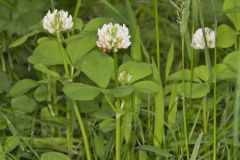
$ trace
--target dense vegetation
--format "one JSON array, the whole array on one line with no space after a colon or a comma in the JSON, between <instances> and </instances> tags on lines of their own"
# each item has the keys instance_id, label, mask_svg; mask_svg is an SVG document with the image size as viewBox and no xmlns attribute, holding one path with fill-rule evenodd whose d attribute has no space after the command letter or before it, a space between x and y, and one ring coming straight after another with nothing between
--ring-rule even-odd
<instances>
[{"instance_id":1,"label":"dense vegetation","mask_svg":"<svg viewBox=\"0 0 240 160\"><path fill-rule=\"evenodd\" d=\"M239 140L240 75L239 68L240 54L239 50L240 44L239 38L240 24L240 0L234 0L81 0L0 0L0 57L1 61L0 74L0 160L98 160L114 159L119 160L134 160L173 159L200 160L204 159L223 160L240 159Z\"/></svg>"}]
</instances>

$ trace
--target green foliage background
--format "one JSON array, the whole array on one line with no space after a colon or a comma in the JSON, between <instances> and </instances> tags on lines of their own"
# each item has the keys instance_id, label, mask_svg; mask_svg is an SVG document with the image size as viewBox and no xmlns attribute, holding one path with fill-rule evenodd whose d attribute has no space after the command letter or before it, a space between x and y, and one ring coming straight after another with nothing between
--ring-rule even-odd
<instances>
[{"instance_id":1,"label":"green foliage background","mask_svg":"<svg viewBox=\"0 0 240 160\"><path fill-rule=\"evenodd\" d=\"M0 160L20 160L89 159L85 140L88 141L91 158L100 160L115 159L115 108L115 101L121 100L124 107L121 111L121 126L120 130L121 160L184 159L198 160L205 159L224 160L239 159L239 117L240 83L239 60L240 0L190 0L189 20L183 18L187 27L186 33L181 35L177 12L181 15L183 10L180 5L186 0L178 2L171 0L82 0L79 12L77 16L75 30L62 35L61 50L64 54L71 72L71 78L64 76L63 63L56 37L46 32L42 26L42 20L44 16L51 7L51 1L45 0L0 0L0 57L1 61L0 76ZM118 54L119 71L125 70L131 73L134 77L128 85L118 87L114 86L114 59L112 54L104 54L96 47L97 29L109 21L127 25L130 30L132 45L128 50L121 50ZM190 46L193 32L202 26L201 22L217 32L216 48L207 51L195 50ZM74 15L77 0L55 0L56 9L63 9ZM157 55L156 42L160 45L160 56ZM156 30L156 21L159 27L159 38ZM85 128L86 134L85 138L81 127ZM157 17L154 8L158 8ZM214 73L213 79L210 73ZM213 66L209 67L208 62Z\"/></svg>"}]
</instances>

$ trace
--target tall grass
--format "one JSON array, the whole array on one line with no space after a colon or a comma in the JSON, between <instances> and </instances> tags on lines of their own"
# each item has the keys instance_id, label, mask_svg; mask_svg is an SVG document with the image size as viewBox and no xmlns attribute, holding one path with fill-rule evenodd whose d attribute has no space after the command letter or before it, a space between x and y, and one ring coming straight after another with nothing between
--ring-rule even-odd
<instances>
[{"instance_id":1,"label":"tall grass","mask_svg":"<svg viewBox=\"0 0 240 160\"><path fill-rule=\"evenodd\" d=\"M158 69L160 70L161 61L160 58L160 51L159 36L159 24L158 9L158 1L156 0L154 0L154 9L155 19L155 23L156 39L156 55L157 59L156 57L157 65Z\"/></svg>"},{"instance_id":2,"label":"tall grass","mask_svg":"<svg viewBox=\"0 0 240 160\"><path fill-rule=\"evenodd\" d=\"M186 90L185 85L185 48L185 36L187 29L189 16L190 14L190 1L189 0L183 1L182 0L181 8L182 6L181 14L179 18L181 38L182 58L181 64L182 74L182 103L183 121L184 130L185 148L187 156L187 160L189 160L190 156L189 157L188 135L187 121L186 106L186 102L185 98L186 98L185 94Z\"/></svg>"},{"instance_id":3,"label":"tall grass","mask_svg":"<svg viewBox=\"0 0 240 160\"><path fill-rule=\"evenodd\" d=\"M214 68L213 89L213 123L214 127L213 132L213 160L216 160L217 158L217 49L215 46L214 51ZM216 32L215 39L217 40L217 26L218 24L216 14L215 4L213 0L211 0L211 4L213 9L214 15L214 28L215 34ZM217 41L215 42L217 43Z\"/></svg>"},{"instance_id":4,"label":"tall grass","mask_svg":"<svg viewBox=\"0 0 240 160\"><path fill-rule=\"evenodd\" d=\"M156 41L156 55L157 67L158 71L155 71L154 79L160 86L160 88L157 94L154 98L155 106L155 111L154 130L154 145L160 147L164 145L165 145L165 141L164 120L165 113L164 102L164 95L163 90L160 73L161 69L160 49L159 28L158 4L157 0L155 0L154 3L155 22Z\"/></svg>"},{"instance_id":5,"label":"tall grass","mask_svg":"<svg viewBox=\"0 0 240 160\"><path fill-rule=\"evenodd\" d=\"M77 2L74 13L73 18L74 23L74 27L73 28L77 27L76 26L77 18L80 8L81 4L81 0L77 0Z\"/></svg>"}]
</instances>

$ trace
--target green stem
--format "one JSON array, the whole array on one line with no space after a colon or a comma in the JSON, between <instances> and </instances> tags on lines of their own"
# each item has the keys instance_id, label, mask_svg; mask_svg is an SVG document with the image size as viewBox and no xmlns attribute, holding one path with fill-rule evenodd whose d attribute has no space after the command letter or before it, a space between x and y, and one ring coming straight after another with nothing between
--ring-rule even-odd
<instances>
[{"instance_id":1,"label":"green stem","mask_svg":"<svg viewBox=\"0 0 240 160\"><path fill-rule=\"evenodd\" d=\"M190 107L192 107L192 94L193 88L192 90L193 86L193 82L194 68L193 69L194 61L194 55L193 57L194 52L192 50L191 57L191 78L190 83L191 81L190 86Z\"/></svg>"},{"instance_id":2,"label":"green stem","mask_svg":"<svg viewBox=\"0 0 240 160\"><path fill-rule=\"evenodd\" d=\"M54 106L54 110L56 114L57 116L58 114L57 99L57 85L56 87L57 84L55 79L53 79L52 82L52 102Z\"/></svg>"},{"instance_id":3,"label":"green stem","mask_svg":"<svg viewBox=\"0 0 240 160\"><path fill-rule=\"evenodd\" d=\"M73 79L74 77L74 68L72 64L70 66L70 78Z\"/></svg>"},{"instance_id":4,"label":"green stem","mask_svg":"<svg viewBox=\"0 0 240 160\"><path fill-rule=\"evenodd\" d=\"M217 49L215 46L214 51L214 73L213 88L214 92L213 90L214 97L213 102L213 116L214 130L213 135L214 139L213 146L213 160L216 160L217 158L217 77L216 79L217 73ZM216 45L217 33L217 25L218 25L216 14L215 5L213 0L211 0L212 7L213 7L215 23L215 43Z\"/></svg>"},{"instance_id":5,"label":"green stem","mask_svg":"<svg viewBox=\"0 0 240 160\"><path fill-rule=\"evenodd\" d=\"M47 86L48 90L48 100L50 104L52 100L51 84L51 78L49 74L47 75L48 81L48 86L47 84L48 88Z\"/></svg>"},{"instance_id":6,"label":"green stem","mask_svg":"<svg viewBox=\"0 0 240 160\"><path fill-rule=\"evenodd\" d=\"M6 72L6 66L3 54L2 50L0 54L1 54L1 56L2 68L3 72Z\"/></svg>"},{"instance_id":7,"label":"green stem","mask_svg":"<svg viewBox=\"0 0 240 160\"><path fill-rule=\"evenodd\" d=\"M54 11L55 7L55 5L54 0L50 0L51 10Z\"/></svg>"},{"instance_id":8,"label":"green stem","mask_svg":"<svg viewBox=\"0 0 240 160\"><path fill-rule=\"evenodd\" d=\"M30 142L31 147L33 142L35 130L36 120L36 116L38 112L36 110L33 115L31 127L30 141Z\"/></svg>"},{"instance_id":9,"label":"green stem","mask_svg":"<svg viewBox=\"0 0 240 160\"><path fill-rule=\"evenodd\" d=\"M119 86L118 77L118 60L117 53L114 52L113 54L114 56L114 73L115 83L115 87L118 87Z\"/></svg>"},{"instance_id":10,"label":"green stem","mask_svg":"<svg viewBox=\"0 0 240 160\"><path fill-rule=\"evenodd\" d=\"M120 153L121 149L121 144L120 139L121 133L120 135L121 128L120 130L121 121L120 123L121 114L120 113L116 113L116 160L121 160L121 151Z\"/></svg>"},{"instance_id":11,"label":"green stem","mask_svg":"<svg viewBox=\"0 0 240 160\"><path fill-rule=\"evenodd\" d=\"M160 71L160 51L159 36L159 26L158 19L159 21L158 14L158 5L157 0L154 0L155 14L155 23L156 37L156 47L157 65L157 66Z\"/></svg>"},{"instance_id":12,"label":"green stem","mask_svg":"<svg viewBox=\"0 0 240 160\"><path fill-rule=\"evenodd\" d=\"M117 98L116 103L116 149L115 147L116 153L116 160L121 160L121 143L120 139L121 133L120 135L121 130L120 126L121 124L121 120L120 122L121 115L120 100L121 99ZM118 60L117 53L114 52L113 55L114 53L114 66L115 64L114 68L115 82L115 87L118 87L119 86L118 77Z\"/></svg>"},{"instance_id":13,"label":"green stem","mask_svg":"<svg viewBox=\"0 0 240 160\"><path fill-rule=\"evenodd\" d=\"M76 6L74 13L74 17L73 18L74 23L73 26L74 24L73 28L75 29L77 16L78 15L81 4L81 0L78 0Z\"/></svg>"},{"instance_id":14,"label":"green stem","mask_svg":"<svg viewBox=\"0 0 240 160\"><path fill-rule=\"evenodd\" d=\"M190 86L190 106L192 109L192 94L193 82L194 68L194 55L195 53L193 48L191 48L191 78L190 83L191 81ZM195 29L195 25L194 20L193 18L192 32L192 35Z\"/></svg>"},{"instance_id":15,"label":"green stem","mask_svg":"<svg viewBox=\"0 0 240 160\"><path fill-rule=\"evenodd\" d=\"M47 75L48 83L47 82L48 96L48 104L49 110L51 114L51 118L53 118L55 115L54 109L56 109L52 107L54 107L56 106L51 107L53 106L51 105L53 105L52 100L52 90L51 77L48 73ZM50 127L51 125L51 135L55 135L54 134L55 131L53 126L51 123ZM44 74L43 76L45 76Z\"/></svg>"},{"instance_id":16,"label":"green stem","mask_svg":"<svg viewBox=\"0 0 240 160\"><path fill-rule=\"evenodd\" d=\"M67 140L68 152L68 156L71 157L72 155L72 143L71 128L72 128L71 125L71 116L70 107L69 100L67 104L66 118L68 122L66 134L67 134Z\"/></svg>"},{"instance_id":17,"label":"green stem","mask_svg":"<svg viewBox=\"0 0 240 160\"><path fill-rule=\"evenodd\" d=\"M59 49L62 59L64 66L66 77L69 77L68 64L67 66L66 54L65 56L62 50L62 47L61 36L59 32L57 32L57 37Z\"/></svg>"},{"instance_id":18,"label":"green stem","mask_svg":"<svg viewBox=\"0 0 240 160\"><path fill-rule=\"evenodd\" d=\"M204 133L207 133L207 103L206 105L207 100L207 96L205 96L202 104L203 106L202 105L203 111L203 127Z\"/></svg>"},{"instance_id":19,"label":"green stem","mask_svg":"<svg viewBox=\"0 0 240 160\"><path fill-rule=\"evenodd\" d=\"M13 71L14 66L13 68L13 64L11 52L8 52L8 58L10 70L11 68Z\"/></svg>"},{"instance_id":20,"label":"green stem","mask_svg":"<svg viewBox=\"0 0 240 160\"><path fill-rule=\"evenodd\" d=\"M147 123L148 133L149 139L151 136L151 98L150 94L148 94L147 101L147 111L148 111L147 116L148 118L147 119Z\"/></svg>"},{"instance_id":21,"label":"green stem","mask_svg":"<svg viewBox=\"0 0 240 160\"><path fill-rule=\"evenodd\" d=\"M216 86L217 88L216 82L217 84L216 76L217 60L217 52L215 47L214 56L214 75L213 88L214 92L213 95L214 93L213 106L213 116L214 130L213 134L214 138L213 149L213 160L216 160L217 159L216 154L217 156L217 125L216 127L217 123L217 112L216 114L217 110L217 90ZM237 108L239 108L238 106Z\"/></svg>"},{"instance_id":22,"label":"green stem","mask_svg":"<svg viewBox=\"0 0 240 160\"><path fill-rule=\"evenodd\" d=\"M233 131L233 142L235 148L238 145L239 141L239 107L240 103L239 105L240 97L240 72L239 70L237 74L236 85L236 95L235 100L234 111L234 115L233 124L234 122Z\"/></svg>"},{"instance_id":23,"label":"green stem","mask_svg":"<svg viewBox=\"0 0 240 160\"><path fill-rule=\"evenodd\" d=\"M206 36L205 31L203 18L201 6L200 0L199 1L199 10L200 22L202 29L204 39L205 47L205 60L209 70L210 78L210 82L214 81L213 80L213 76L214 77L211 63L209 54L209 50L208 48Z\"/></svg>"},{"instance_id":24,"label":"green stem","mask_svg":"<svg viewBox=\"0 0 240 160\"><path fill-rule=\"evenodd\" d=\"M85 130L83 121L78 107L76 102L74 100L73 102L74 112L75 112L78 122L82 135L84 144L87 157L87 160L91 160L91 155L90 151L87 137L86 132Z\"/></svg>"},{"instance_id":25,"label":"green stem","mask_svg":"<svg viewBox=\"0 0 240 160\"><path fill-rule=\"evenodd\" d=\"M108 103L111 109L116 113L116 110L114 106L107 95L104 94L104 96Z\"/></svg>"},{"instance_id":26,"label":"green stem","mask_svg":"<svg viewBox=\"0 0 240 160\"><path fill-rule=\"evenodd\" d=\"M182 79L183 95L182 99L183 115L184 131L185 143L185 147L187 156L187 160L189 160L189 153L188 140L187 127L186 112L185 94L185 75L184 71L185 67L184 64L185 66L185 61L184 46L184 37L182 37Z\"/></svg>"},{"instance_id":27,"label":"green stem","mask_svg":"<svg viewBox=\"0 0 240 160\"><path fill-rule=\"evenodd\" d=\"M8 52L8 56L9 68L9 73L10 71L9 76L10 81L13 81L13 79L15 75L15 71L14 70L12 56L11 52Z\"/></svg>"}]
</instances>

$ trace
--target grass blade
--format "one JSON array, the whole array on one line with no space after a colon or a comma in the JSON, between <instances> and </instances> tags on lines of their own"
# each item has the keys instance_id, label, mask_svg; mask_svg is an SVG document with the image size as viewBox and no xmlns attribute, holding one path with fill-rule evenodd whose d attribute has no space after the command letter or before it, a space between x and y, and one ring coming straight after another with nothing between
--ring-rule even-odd
<instances>
[{"instance_id":1,"label":"grass blade","mask_svg":"<svg viewBox=\"0 0 240 160\"><path fill-rule=\"evenodd\" d=\"M159 92L155 95L154 99L155 105L155 114L154 131L154 145L160 147L164 142L164 108L164 95L161 80L160 78L160 74L156 65L154 63L153 65L153 78L158 84L159 82Z\"/></svg>"},{"instance_id":2,"label":"grass blade","mask_svg":"<svg viewBox=\"0 0 240 160\"><path fill-rule=\"evenodd\" d=\"M159 36L159 23L158 19L159 21L158 14L158 4L157 0L154 0L154 6L155 22L156 38L156 49L157 65L157 66L160 71L160 46L159 41L160 43Z\"/></svg>"},{"instance_id":3,"label":"grass blade","mask_svg":"<svg viewBox=\"0 0 240 160\"><path fill-rule=\"evenodd\" d=\"M134 14L134 12L129 1L130 0L126 0L126 6L128 15L129 25L130 25L132 30L135 30L137 27L137 22L136 18Z\"/></svg>"},{"instance_id":4,"label":"grass blade","mask_svg":"<svg viewBox=\"0 0 240 160\"><path fill-rule=\"evenodd\" d=\"M132 45L132 49L131 56L135 61L141 61L142 59L141 47L140 30L138 25L136 28L134 42L134 44Z\"/></svg>"},{"instance_id":5,"label":"grass blade","mask_svg":"<svg viewBox=\"0 0 240 160\"><path fill-rule=\"evenodd\" d=\"M138 148L141 150L142 150L155 153L156 155L161 156L168 157L166 158L173 156L171 154L164 150L160 149L157 147L152 146L148 145L143 145Z\"/></svg>"},{"instance_id":6,"label":"grass blade","mask_svg":"<svg viewBox=\"0 0 240 160\"><path fill-rule=\"evenodd\" d=\"M127 24L128 21L117 9L106 0L100 0L100 2L101 2L108 7L111 11L117 15Z\"/></svg>"},{"instance_id":7,"label":"grass blade","mask_svg":"<svg viewBox=\"0 0 240 160\"><path fill-rule=\"evenodd\" d=\"M199 150L202 138L203 134L203 132L201 133L200 134L197 139L195 144L193 150L190 160L196 160L197 158L197 157Z\"/></svg>"},{"instance_id":8,"label":"grass blade","mask_svg":"<svg viewBox=\"0 0 240 160\"><path fill-rule=\"evenodd\" d=\"M174 58L174 42L172 42L172 43L169 50L167 60L166 67L165 76L166 80L171 70Z\"/></svg>"},{"instance_id":9,"label":"grass blade","mask_svg":"<svg viewBox=\"0 0 240 160\"><path fill-rule=\"evenodd\" d=\"M173 123L174 124L177 117L177 112L178 98L177 89L177 85L175 84L173 84L171 90L170 100L168 110L168 126L169 124L172 128Z\"/></svg>"}]
</instances>

